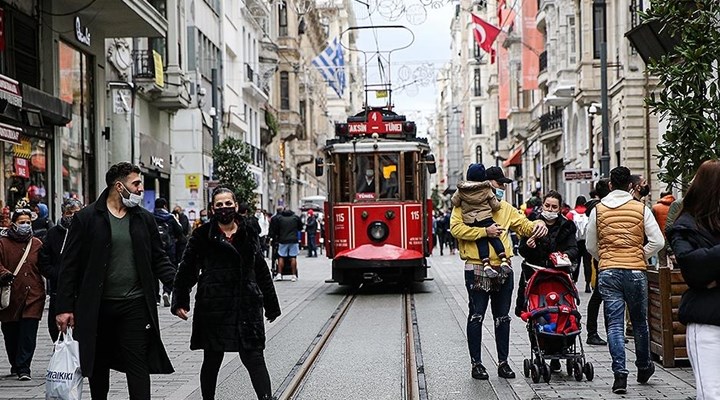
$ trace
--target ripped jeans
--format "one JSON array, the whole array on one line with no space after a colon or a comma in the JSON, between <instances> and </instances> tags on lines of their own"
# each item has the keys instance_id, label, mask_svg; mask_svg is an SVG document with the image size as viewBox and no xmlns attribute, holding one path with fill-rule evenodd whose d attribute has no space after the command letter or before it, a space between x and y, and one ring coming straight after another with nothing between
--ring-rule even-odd
<instances>
[{"instance_id":1,"label":"ripped jeans","mask_svg":"<svg viewBox=\"0 0 720 400\"><path fill-rule=\"evenodd\" d=\"M651 365L648 320L648 281L645 271L624 269L607 269L599 272L598 279L598 288L604 304L605 321L610 354L612 359L612 370L615 375L627 375L624 335L625 327L625 310L627 305L633 328L636 358L635 364L638 369L646 369Z\"/></svg>"},{"instance_id":2,"label":"ripped jeans","mask_svg":"<svg viewBox=\"0 0 720 400\"><path fill-rule=\"evenodd\" d=\"M498 291L471 290L471 287L474 283L474 271L465 271L465 282L469 300L469 309L467 327L468 346L471 360L473 366L481 364L482 346L482 325L489 302L490 303L494 324L495 341L499 362L507 361L509 352L510 319L509 312L511 305L514 281L512 272Z\"/></svg>"}]
</instances>

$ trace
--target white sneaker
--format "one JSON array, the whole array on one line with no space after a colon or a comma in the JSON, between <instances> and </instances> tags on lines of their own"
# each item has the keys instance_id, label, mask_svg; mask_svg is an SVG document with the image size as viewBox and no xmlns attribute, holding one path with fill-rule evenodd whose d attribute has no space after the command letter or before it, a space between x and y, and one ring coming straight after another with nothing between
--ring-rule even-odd
<instances>
[{"instance_id":1,"label":"white sneaker","mask_svg":"<svg viewBox=\"0 0 720 400\"><path fill-rule=\"evenodd\" d=\"M170 297L168 293L164 293L162 297L164 305L164 307L169 307L170 305Z\"/></svg>"},{"instance_id":2,"label":"white sneaker","mask_svg":"<svg viewBox=\"0 0 720 400\"><path fill-rule=\"evenodd\" d=\"M294 274L291 279L291 282L296 282L297 278L296 274L295 276Z\"/></svg>"},{"instance_id":3,"label":"white sneaker","mask_svg":"<svg viewBox=\"0 0 720 400\"><path fill-rule=\"evenodd\" d=\"M283 279L281 274L277 274L274 279L276 281L282 281Z\"/></svg>"}]
</instances>

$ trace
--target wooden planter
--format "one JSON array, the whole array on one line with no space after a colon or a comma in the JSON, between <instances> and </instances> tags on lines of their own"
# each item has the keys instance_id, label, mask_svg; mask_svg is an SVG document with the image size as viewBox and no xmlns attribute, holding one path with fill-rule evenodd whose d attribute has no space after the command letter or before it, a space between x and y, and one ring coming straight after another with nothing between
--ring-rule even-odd
<instances>
[{"instance_id":1,"label":"wooden planter","mask_svg":"<svg viewBox=\"0 0 720 400\"><path fill-rule=\"evenodd\" d=\"M679 269L659 268L657 269L648 269L649 297L649 321L651 345L651 353L656 360L661 361L664 367L674 367L676 359L687 359L687 353L685 337L686 327L678 321L678 308L681 296L687 289L686 285Z\"/></svg>"}]
</instances>

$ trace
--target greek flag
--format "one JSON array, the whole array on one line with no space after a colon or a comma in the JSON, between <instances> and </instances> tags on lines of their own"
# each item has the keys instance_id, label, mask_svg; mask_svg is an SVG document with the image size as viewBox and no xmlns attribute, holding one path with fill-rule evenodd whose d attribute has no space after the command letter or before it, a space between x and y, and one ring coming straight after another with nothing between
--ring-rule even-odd
<instances>
[{"instance_id":1,"label":"greek flag","mask_svg":"<svg viewBox=\"0 0 720 400\"><path fill-rule=\"evenodd\" d=\"M325 80L340 98L343 95L345 86L344 61L343 51L337 36L312 62L322 75Z\"/></svg>"}]
</instances>

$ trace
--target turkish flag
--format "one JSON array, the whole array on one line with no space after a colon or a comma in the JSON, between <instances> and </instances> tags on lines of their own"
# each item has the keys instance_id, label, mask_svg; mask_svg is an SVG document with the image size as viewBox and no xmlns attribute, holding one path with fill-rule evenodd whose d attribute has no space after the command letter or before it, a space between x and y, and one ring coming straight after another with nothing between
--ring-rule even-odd
<instances>
[{"instance_id":1,"label":"turkish flag","mask_svg":"<svg viewBox=\"0 0 720 400\"><path fill-rule=\"evenodd\" d=\"M474 25L474 29L473 31L475 39L479 47L488 53L490 53L492 62L494 62L495 55L495 51L492 47L495 40L501 31L499 28L485 21L473 13L472 18Z\"/></svg>"}]
</instances>

